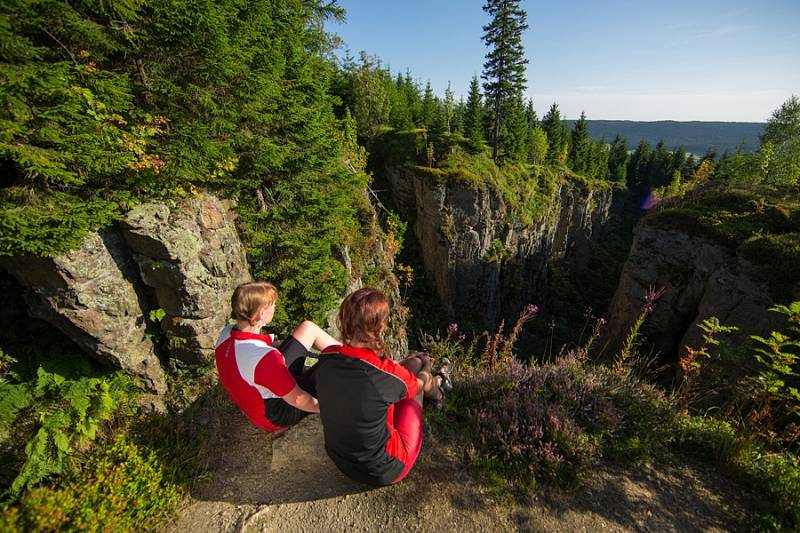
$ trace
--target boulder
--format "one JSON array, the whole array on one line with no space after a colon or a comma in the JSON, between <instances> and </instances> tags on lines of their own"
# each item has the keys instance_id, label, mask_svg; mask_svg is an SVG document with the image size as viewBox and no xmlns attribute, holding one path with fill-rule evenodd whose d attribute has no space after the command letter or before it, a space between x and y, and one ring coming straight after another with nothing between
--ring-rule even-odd
<instances>
[{"instance_id":1,"label":"boulder","mask_svg":"<svg viewBox=\"0 0 800 533\"><path fill-rule=\"evenodd\" d=\"M144 283L154 289L157 305L165 312L160 324L167 337L171 357L177 364L198 365L211 359L217 336L228 320L232 290L239 284L251 280L244 250L236 230L234 218L229 206L212 195L206 194L178 201L144 203L131 210L121 224L125 238L131 249Z\"/></svg>"},{"instance_id":2,"label":"boulder","mask_svg":"<svg viewBox=\"0 0 800 533\"><path fill-rule=\"evenodd\" d=\"M138 280L137 268L119 231L110 229L88 234L79 248L54 258L19 256L2 258L2 264L27 290L25 297L30 315L46 321L55 326L89 354L103 363L123 369L140 378L148 389L161 394L166 390L164 374L150 337L147 331L144 313L148 306L144 288Z\"/></svg>"}]
</instances>

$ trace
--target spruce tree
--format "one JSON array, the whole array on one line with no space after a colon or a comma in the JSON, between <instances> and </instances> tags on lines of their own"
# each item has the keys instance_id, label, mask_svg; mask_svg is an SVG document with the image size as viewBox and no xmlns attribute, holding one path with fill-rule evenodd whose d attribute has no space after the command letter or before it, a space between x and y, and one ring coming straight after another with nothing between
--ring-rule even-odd
<instances>
[{"instance_id":1,"label":"spruce tree","mask_svg":"<svg viewBox=\"0 0 800 533\"><path fill-rule=\"evenodd\" d=\"M582 173L587 173L590 165L590 158L592 150L591 141L589 135L585 112L582 111L580 118L575 124L571 132L569 153L568 160L569 165L575 172Z\"/></svg>"},{"instance_id":2,"label":"spruce tree","mask_svg":"<svg viewBox=\"0 0 800 533\"><path fill-rule=\"evenodd\" d=\"M473 149L477 151L483 142L483 105L477 76L474 76L471 81L464 117L464 135L468 138Z\"/></svg>"},{"instance_id":3,"label":"spruce tree","mask_svg":"<svg viewBox=\"0 0 800 533\"><path fill-rule=\"evenodd\" d=\"M434 124L436 119L437 107L430 81L428 81L426 85L422 102L422 126L429 130Z\"/></svg>"},{"instance_id":4,"label":"spruce tree","mask_svg":"<svg viewBox=\"0 0 800 533\"><path fill-rule=\"evenodd\" d=\"M353 115L358 125L359 135L369 138L376 134L380 126L388 124L390 119L390 95L382 79L385 71L381 67L381 60L375 56L370 56L363 50L360 54L360 61L353 78Z\"/></svg>"},{"instance_id":5,"label":"spruce tree","mask_svg":"<svg viewBox=\"0 0 800 533\"><path fill-rule=\"evenodd\" d=\"M506 117L502 130L500 146L500 158L506 161L519 162L524 162L527 158L527 123L525 110L523 101L520 95L510 98L507 104Z\"/></svg>"},{"instance_id":6,"label":"spruce tree","mask_svg":"<svg viewBox=\"0 0 800 533\"><path fill-rule=\"evenodd\" d=\"M610 149L604 137L598 142L589 141L590 151L589 160L587 168L587 175L593 179L602 180L606 180L608 176L608 162L610 154Z\"/></svg>"},{"instance_id":7,"label":"spruce tree","mask_svg":"<svg viewBox=\"0 0 800 533\"><path fill-rule=\"evenodd\" d=\"M464 122L466 105L464 101L463 96L461 96L456 104L454 108L452 123L452 131L458 133L462 135L464 134Z\"/></svg>"},{"instance_id":8,"label":"spruce tree","mask_svg":"<svg viewBox=\"0 0 800 533\"><path fill-rule=\"evenodd\" d=\"M394 88L392 92L390 115L390 124L397 129L407 129L413 127L413 122L404 78L399 72L394 82Z\"/></svg>"},{"instance_id":9,"label":"spruce tree","mask_svg":"<svg viewBox=\"0 0 800 533\"><path fill-rule=\"evenodd\" d=\"M560 161L560 155L565 144L566 139L563 138L562 132L560 112L556 103L553 103L548 112L542 120L542 127L546 133L549 144L546 160L548 164L558 164Z\"/></svg>"},{"instance_id":10,"label":"spruce tree","mask_svg":"<svg viewBox=\"0 0 800 533\"><path fill-rule=\"evenodd\" d=\"M548 145L547 137L539 122L537 114L532 99L529 99L526 108L527 136L527 162L537 164L543 164L547 155Z\"/></svg>"},{"instance_id":11,"label":"spruce tree","mask_svg":"<svg viewBox=\"0 0 800 533\"><path fill-rule=\"evenodd\" d=\"M525 109L526 119L529 130L534 127L539 126L538 116L534 104L533 99L528 99Z\"/></svg>"},{"instance_id":12,"label":"spruce tree","mask_svg":"<svg viewBox=\"0 0 800 533\"><path fill-rule=\"evenodd\" d=\"M488 0L482 9L491 17L490 23L483 27L484 34L482 38L484 42L490 49L487 55L482 75L485 97L492 110L492 125L490 136L492 147L492 156L496 161L501 141L501 131L505 125L508 132L506 113L511 99L517 97L521 98L526 86L525 67L528 62L524 57L522 38L523 31L528 28L526 21L527 14L520 6L520 0Z\"/></svg>"},{"instance_id":13,"label":"spruce tree","mask_svg":"<svg viewBox=\"0 0 800 533\"><path fill-rule=\"evenodd\" d=\"M645 139L642 139L636 149L630 157L627 166L627 184L629 189L634 190L639 190L649 174L649 164L652 158L652 148Z\"/></svg>"},{"instance_id":14,"label":"spruce tree","mask_svg":"<svg viewBox=\"0 0 800 533\"><path fill-rule=\"evenodd\" d=\"M283 318L321 320L346 288L348 272L335 256L342 245L358 246L361 230L361 197L368 177L348 169L341 161L352 158L352 120L345 129L336 118L331 90L335 67L324 52L331 39L322 31L324 18L342 14L334 3L285 1L243 3L239 1L187 2L182 0L81 2L6 0L0 10L0 157L8 174L20 174L25 188L6 185L0 191L0 256L27 253L53 256L80 244L86 232L109 223L131 204L150 197L189 196L199 189L214 188L237 200L238 226L246 245L252 276L280 283ZM257 201L258 195L267 196L266 206Z\"/></svg>"},{"instance_id":15,"label":"spruce tree","mask_svg":"<svg viewBox=\"0 0 800 533\"><path fill-rule=\"evenodd\" d=\"M408 108L410 113L413 124L418 127L424 127L422 115L422 104L418 85L413 78L410 71L406 71L404 87L407 101Z\"/></svg>"},{"instance_id":16,"label":"spruce tree","mask_svg":"<svg viewBox=\"0 0 800 533\"><path fill-rule=\"evenodd\" d=\"M608 162L608 180L619 183L624 186L626 184L627 168L627 162L628 158L627 147L625 138L617 134L611 144Z\"/></svg>"}]
</instances>

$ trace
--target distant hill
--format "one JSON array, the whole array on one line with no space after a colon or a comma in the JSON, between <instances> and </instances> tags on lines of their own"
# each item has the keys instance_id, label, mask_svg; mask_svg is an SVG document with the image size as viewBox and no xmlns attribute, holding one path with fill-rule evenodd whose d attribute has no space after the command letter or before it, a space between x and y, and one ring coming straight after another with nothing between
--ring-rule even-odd
<instances>
[{"instance_id":1,"label":"distant hill","mask_svg":"<svg viewBox=\"0 0 800 533\"><path fill-rule=\"evenodd\" d=\"M587 120L590 136L598 140L603 136L609 143L617 133L626 138L628 146L632 149L644 138L653 146L663 139L668 148L672 149L682 145L689 152L702 156L711 146L716 149L719 156L726 150L734 151L742 142L746 151L756 151L759 143L758 137L763 131L765 123L733 122L709 122L693 121L689 122L667 121L645 122L617 120ZM569 120L571 128L575 120Z\"/></svg>"}]
</instances>

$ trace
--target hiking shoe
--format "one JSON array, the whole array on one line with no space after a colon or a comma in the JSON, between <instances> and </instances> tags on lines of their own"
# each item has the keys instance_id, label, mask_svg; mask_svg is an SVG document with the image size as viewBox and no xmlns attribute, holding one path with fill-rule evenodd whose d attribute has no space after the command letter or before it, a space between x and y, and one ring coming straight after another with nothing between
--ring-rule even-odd
<instances>
[{"instance_id":1,"label":"hiking shoe","mask_svg":"<svg viewBox=\"0 0 800 533\"><path fill-rule=\"evenodd\" d=\"M438 369L433 374L434 376L438 376L442 379L439 387L443 394L451 392L453 388L452 381L450 377L451 363L448 358L445 357L438 361Z\"/></svg>"}]
</instances>

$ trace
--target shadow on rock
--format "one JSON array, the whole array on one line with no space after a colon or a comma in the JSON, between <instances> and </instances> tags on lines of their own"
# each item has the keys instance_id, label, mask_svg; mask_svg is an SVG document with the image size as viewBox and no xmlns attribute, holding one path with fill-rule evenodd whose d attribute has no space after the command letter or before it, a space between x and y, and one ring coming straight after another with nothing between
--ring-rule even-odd
<instances>
[{"instance_id":1,"label":"shadow on rock","mask_svg":"<svg viewBox=\"0 0 800 533\"><path fill-rule=\"evenodd\" d=\"M604 525L636 530L657 531L736 531L749 529L755 502L722 475L706 465L690 463L676 466L659 465L658 470L652 467L628 468L611 465L598 468L584 487L575 493L567 493L554 489L544 489L536 498L537 502L526 512L517 512L515 518L520 529L533 531L560 530L558 523L562 521L573 525L584 520L587 526L600 520Z\"/></svg>"},{"instance_id":2,"label":"shadow on rock","mask_svg":"<svg viewBox=\"0 0 800 533\"><path fill-rule=\"evenodd\" d=\"M331 461L324 450L322 427L318 415L308 416L296 426L279 434L267 433L255 427L233 405L220 405L219 419L214 421L216 428L209 428L209 478L198 482L191 491L193 498L204 501L223 501L236 504L250 504L265 505L313 501L363 492L372 489L368 486L357 483L344 476Z\"/></svg>"}]
</instances>

